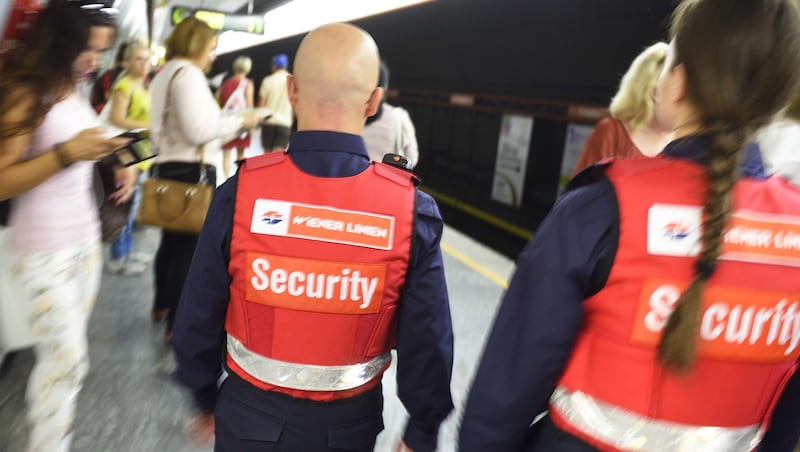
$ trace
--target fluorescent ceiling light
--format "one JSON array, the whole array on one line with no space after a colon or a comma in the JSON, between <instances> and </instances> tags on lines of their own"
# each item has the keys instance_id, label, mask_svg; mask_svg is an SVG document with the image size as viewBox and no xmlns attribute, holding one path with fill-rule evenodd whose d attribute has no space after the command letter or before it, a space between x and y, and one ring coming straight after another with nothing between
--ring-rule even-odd
<instances>
[{"instance_id":1,"label":"fluorescent ceiling light","mask_svg":"<svg viewBox=\"0 0 800 452\"><path fill-rule=\"evenodd\" d=\"M217 49L218 54L222 54L292 36L309 31L323 24L334 22L347 22L433 0L340 0L336 1L326 0L293 0L265 14L265 33L261 35L230 31L225 32L220 35Z\"/></svg>"}]
</instances>

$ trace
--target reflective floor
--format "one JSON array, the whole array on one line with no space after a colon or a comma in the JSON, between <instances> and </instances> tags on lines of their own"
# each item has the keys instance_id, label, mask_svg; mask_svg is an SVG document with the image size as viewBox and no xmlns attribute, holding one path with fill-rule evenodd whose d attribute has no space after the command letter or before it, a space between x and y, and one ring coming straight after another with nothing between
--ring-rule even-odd
<instances>
[{"instance_id":1,"label":"reflective floor","mask_svg":"<svg viewBox=\"0 0 800 452\"><path fill-rule=\"evenodd\" d=\"M162 341L163 324L153 324L149 318L152 295L152 270L148 270L141 275L123 276L104 273L99 299L90 322L91 371L79 399L72 452L94 452L211 451L211 446L199 447L188 444L183 432L183 424L189 408L187 395L169 378L175 364L169 350ZM486 335L503 290L502 284L512 270L512 262L450 228L446 228L443 244L446 272L455 331L455 362L452 387L456 408L440 430L440 451L454 451L457 425L470 381ZM24 420L24 387L34 359L29 349L18 352L0 378L0 452L23 452L26 435ZM385 429L378 438L377 451L391 451L401 434L407 416L395 393L393 367L384 376L385 409L384 414ZM145 228L134 235L138 250L153 254L157 245L157 230Z\"/></svg>"}]
</instances>

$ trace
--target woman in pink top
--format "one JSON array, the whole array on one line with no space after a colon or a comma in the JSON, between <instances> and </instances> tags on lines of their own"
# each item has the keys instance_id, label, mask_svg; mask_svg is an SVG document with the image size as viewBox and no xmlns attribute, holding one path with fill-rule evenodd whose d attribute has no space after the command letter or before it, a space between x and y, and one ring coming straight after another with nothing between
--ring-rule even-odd
<instances>
[{"instance_id":1,"label":"woman in pink top","mask_svg":"<svg viewBox=\"0 0 800 452\"><path fill-rule=\"evenodd\" d=\"M598 122L583 148L573 174L577 174L587 167L605 158L627 158L652 157L658 154L671 139L671 134L658 126L653 117L654 104L652 94L664 63L668 47L667 43L659 42L650 46L637 56L621 80L619 89L608 108L612 117L604 118Z\"/></svg>"},{"instance_id":2,"label":"woman in pink top","mask_svg":"<svg viewBox=\"0 0 800 452\"><path fill-rule=\"evenodd\" d=\"M24 41L24 45L4 68L0 81L0 201L12 198L10 222L11 230L12 278L24 303L31 313L31 329L35 337L36 362L27 387L28 423L31 428L28 451L68 451L77 395L88 370L87 323L99 286L101 267L100 227L92 187L93 161L124 145L127 140L106 138L88 99L76 89L76 84L97 70L102 53L111 45L114 33L113 22L100 10L80 7L81 3L64 0L51 0ZM113 195L122 200L128 195L119 191Z\"/></svg>"}]
</instances>

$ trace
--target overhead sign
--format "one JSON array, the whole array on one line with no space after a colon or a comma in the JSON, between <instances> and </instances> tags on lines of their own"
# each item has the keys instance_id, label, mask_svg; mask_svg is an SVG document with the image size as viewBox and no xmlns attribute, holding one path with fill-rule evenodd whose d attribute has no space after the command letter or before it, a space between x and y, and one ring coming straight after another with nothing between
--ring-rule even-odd
<instances>
[{"instance_id":1,"label":"overhead sign","mask_svg":"<svg viewBox=\"0 0 800 452\"><path fill-rule=\"evenodd\" d=\"M213 29L221 31L225 31L229 30L263 35L265 24L263 15L235 15L217 11L176 6L172 8L171 21L172 25L176 25L188 17L193 16L207 23Z\"/></svg>"}]
</instances>

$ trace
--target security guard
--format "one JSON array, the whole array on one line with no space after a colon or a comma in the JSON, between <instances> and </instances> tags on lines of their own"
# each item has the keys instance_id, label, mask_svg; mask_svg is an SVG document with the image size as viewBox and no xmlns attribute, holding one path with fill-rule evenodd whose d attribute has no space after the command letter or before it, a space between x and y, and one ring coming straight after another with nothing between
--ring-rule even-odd
<instances>
[{"instance_id":1,"label":"security guard","mask_svg":"<svg viewBox=\"0 0 800 452\"><path fill-rule=\"evenodd\" d=\"M672 43L654 95L657 121L677 137L657 158L613 162L580 175L517 260L517 270L499 312L466 404L459 441L461 451L750 451L766 429L759 451L790 451L797 442L800 431L797 361L800 351L800 244L793 239L800 233L800 192L782 180L737 179L738 162L747 141L789 98L800 82L800 15L793 0L686 0L677 9L672 28ZM538 414L548 413L530 428Z\"/></svg>"},{"instance_id":2,"label":"security guard","mask_svg":"<svg viewBox=\"0 0 800 452\"><path fill-rule=\"evenodd\" d=\"M382 97L377 85L378 51L373 39L357 27L332 23L309 33L298 48L293 75L286 81L299 126L287 153L272 153L245 161L235 176L220 188L210 208L184 289L173 336L178 380L193 391L199 412L191 424L191 433L200 438L210 438L216 429L216 451L372 451L377 434L383 429L380 378L390 363L390 351L395 345L398 357L398 394L411 416L398 450L433 451L436 447L439 426L453 406L449 387L453 360L452 328L439 244L444 223L432 198L416 190L413 174L403 169L370 161L360 135L366 118L374 113ZM217 383L222 363L229 374L218 391Z\"/></svg>"}]
</instances>

